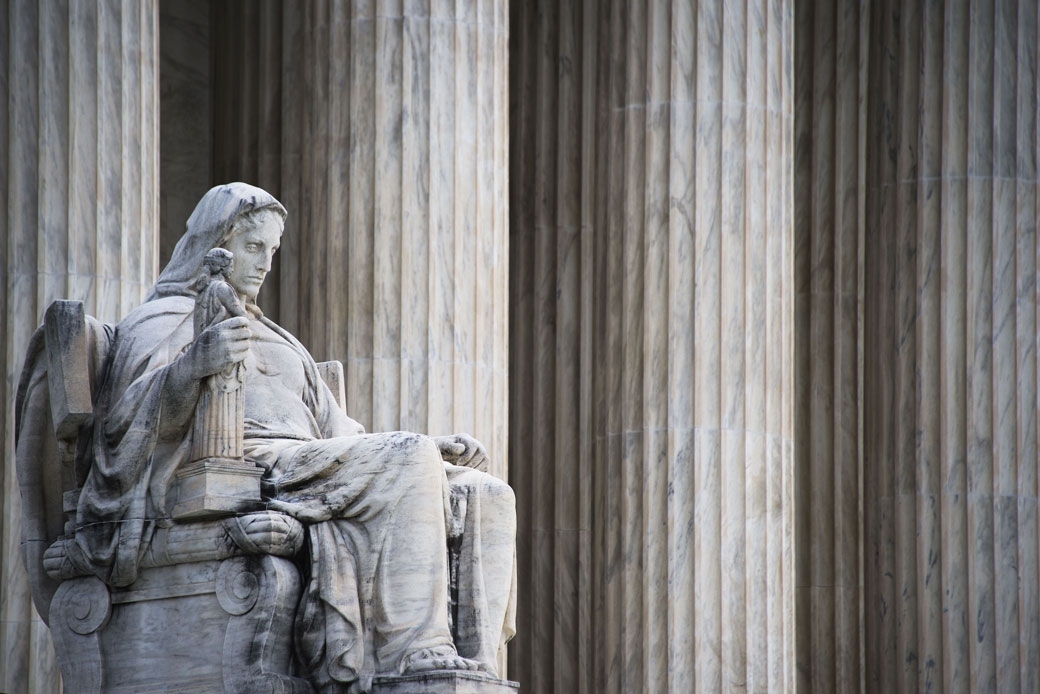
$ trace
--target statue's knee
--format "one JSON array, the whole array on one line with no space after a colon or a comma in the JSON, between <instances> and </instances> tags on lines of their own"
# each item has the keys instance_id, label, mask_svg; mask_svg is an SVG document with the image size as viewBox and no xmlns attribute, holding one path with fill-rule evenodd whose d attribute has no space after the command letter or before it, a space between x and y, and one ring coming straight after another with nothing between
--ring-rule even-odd
<instances>
[{"instance_id":1,"label":"statue's knee","mask_svg":"<svg viewBox=\"0 0 1040 694\"><path fill-rule=\"evenodd\" d=\"M402 448L403 455L414 465L421 467L439 475L443 475L443 464L437 444L431 437L420 434L402 432L399 436L399 444Z\"/></svg>"},{"instance_id":2,"label":"statue's knee","mask_svg":"<svg viewBox=\"0 0 1040 694\"><path fill-rule=\"evenodd\" d=\"M485 474L483 482L484 493L483 496L497 507L503 509L515 509L515 494L512 488L505 482L500 479L489 474Z\"/></svg>"},{"instance_id":3,"label":"statue's knee","mask_svg":"<svg viewBox=\"0 0 1040 694\"><path fill-rule=\"evenodd\" d=\"M419 434L413 435L413 445L415 449L416 456L433 461L441 466L442 460L439 449L435 441L431 437ZM437 470L442 470L439 466Z\"/></svg>"}]
</instances>

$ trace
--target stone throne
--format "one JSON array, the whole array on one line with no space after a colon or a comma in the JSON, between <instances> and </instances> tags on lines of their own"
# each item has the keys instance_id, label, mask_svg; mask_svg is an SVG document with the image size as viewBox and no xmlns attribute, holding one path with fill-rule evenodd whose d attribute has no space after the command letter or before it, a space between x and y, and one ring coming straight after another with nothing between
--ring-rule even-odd
<instances>
[{"instance_id":1,"label":"stone throne","mask_svg":"<svg viewBox=\"0 0 1040 694\"><path fill-rule=\"evenodd\" d=\"M96 692L247 692L294 693L314 691L306 680L293 676L292 625L301 586L299 571L291 559L303 542L303 526L294 518L261 508L258 475L239 474L247 489L236 498L222 496L209 471L196 468L176 483L183 497L181 520L157 519L135 583L115 590L96 577L77 570L68 559L80 490L87 473L82 454L89 442L93 402L105 365L114 329L86 315L81 302L56 301L47 309L44 324L32 337L16 402L17 472L23 503L23 557L28 570L34 604L51 630L66 690L84 694ZM285 535L246 535L244 523L264 517L286 523L292 529ZM330 361L319 369L343 407L342 366ZM249 484L255 485L255 500L248 493Z\"/></svg>"}]
</instances>

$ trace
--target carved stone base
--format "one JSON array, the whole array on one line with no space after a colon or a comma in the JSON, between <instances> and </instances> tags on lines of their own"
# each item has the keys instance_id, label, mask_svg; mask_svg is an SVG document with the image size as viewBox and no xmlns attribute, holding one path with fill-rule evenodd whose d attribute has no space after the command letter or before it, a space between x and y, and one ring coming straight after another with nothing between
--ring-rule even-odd
<instances>
[{"instance_id":1,"label":"carved stone base","mask_svg":"<svg viewBox=\"0 0 1040 694\"><path fill-rule=\"evenodd\" d=\"M413 675L376 677L370 694L517 694L520 685L516 682L497 679L481 673L452 671L432 671Z\"/></svg>"},{"instance_id":2,"label":"carved stone base","mask_svg":"<svg viewBox=\"0 0 1040 694\"><path fill-rule=\"evenodd\" d=\"M192 519L258 510L261 506L260 483L262 469L252 463L234 459L210 458L189 464L178 471L173 493L177 496L172 511L173 520Z\"/></svg>"},{"instance_id":3,"label":"carved stone base","mask_svg":"<svg viewBox=\"0 0 1040 694\"><path fill-rule=\"evenodd\" d=\"M84 577L63 582L59 587L50 605L49 624L59 660L66 691L74 691L86 694L99 694L102 690L103 673L102 650L98 632L106 626L110 618L112 606L108 587L96 577Z\"/></svg>"},{"instance_id":4,"label":"carved stone base","mask_svg":"<svg viewBox=\"0 0 1040 694\"><path fill-rule=\"evenodd\" d=\"M126 589L110 589L93 576L63 581L50 610L51 626L66 691L78 694L168 694L190 692L198 694L314 694L310 683L291 675L291 628L300 590L299 574L290 560L266 555L256 555L141 570L138 580Z\"/></svg>"}]
</instances>

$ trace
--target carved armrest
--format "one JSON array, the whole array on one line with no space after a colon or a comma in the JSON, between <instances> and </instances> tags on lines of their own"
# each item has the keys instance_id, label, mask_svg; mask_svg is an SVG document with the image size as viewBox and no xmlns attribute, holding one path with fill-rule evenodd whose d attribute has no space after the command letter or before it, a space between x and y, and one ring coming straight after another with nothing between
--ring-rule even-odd
<instances>
[{"instance_id":1,"label":"carved armrest","mask_svg":"<svg viewBox=\"0 0 1040 694\"><path fill-rule=\"evenodd\" d=\"M148 548L141 561L140 568L148 568L194 562L226 559L233 556L256 554L292 557L301 549L305 530L301 522L288 515L273 511L261 511L240 516L233 516L218 520L187 522L156 528ZM88 574L73 564L66 549L66 543L73 543L75 539L62 537L44 552L44 565L49 576L57 580L64 580Z\"/></svg>"},{"instance_id":2,"label":"carved armrest","mask_svg":"<svg viewBox=\"0 0 1040 694\"><path fill-rule=\"evenodd\" d=\"M338 407L345 412L346 399L345 394L345 378L342 363L336 359L331 361L319 362L316 365L319 375L329 388Z\"/></svg>"},{"instance_id":3,"label":"carved armrest","mask_svg":"<svg viewBox=\"0 0 1040 694\"><path fill-rule=\"evenodd\" d=\"M297 553L303 543L303 525L297 519L279 512L266 510L237 516L231 516L218 520L176 523L166 527L157 528L141 563L143 568L209 560L219 560L238 555L261 554L290 557ZM276 523L285 532L275 532L271 530L258 531L248 527L255 522L266 527Z\"/></svg>"}]
</instances>

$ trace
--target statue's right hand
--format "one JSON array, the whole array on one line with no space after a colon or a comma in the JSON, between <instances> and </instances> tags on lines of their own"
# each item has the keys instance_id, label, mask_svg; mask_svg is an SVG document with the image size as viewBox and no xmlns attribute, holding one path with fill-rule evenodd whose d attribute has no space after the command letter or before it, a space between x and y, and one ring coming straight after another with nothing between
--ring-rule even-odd
<instances>
[{"instance_id":1,"label":"statue's right hand","mask_svg":"<svg viewBox=\"0 0 1040 694\"><path fill-rule=\"evenodd\" d=\"M248 326L250 320L246 317L232 317L211 326L203 331L193 344L187 355L190 361L192 378L199 379L217 373L245 359L249 350L251 331Z\"/></svg>"},{"instance_id":2,"label":"statue's right hand","mask_svg":"<svg viewBox=\"0 0 1040 694\"><path fill-rule=\"evenodd\" d=\"M62 580L73 577L76 573L73 566L66 553L64 541L60 541L55 543L46 549L43 555L43 564L44 570L50 577L58 580Z\"/></svg>"}]
</instances>

